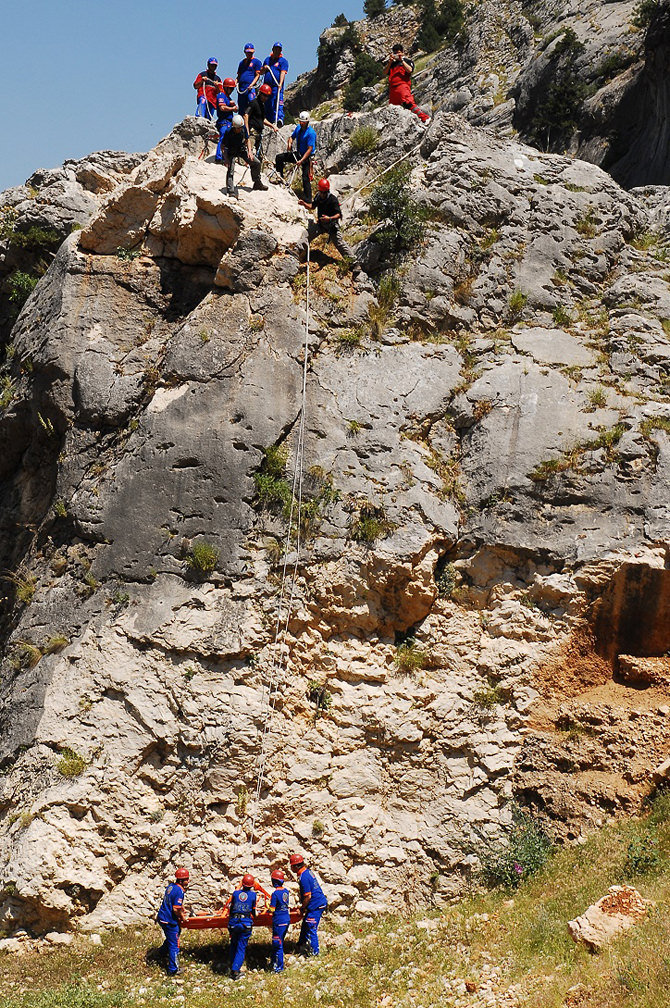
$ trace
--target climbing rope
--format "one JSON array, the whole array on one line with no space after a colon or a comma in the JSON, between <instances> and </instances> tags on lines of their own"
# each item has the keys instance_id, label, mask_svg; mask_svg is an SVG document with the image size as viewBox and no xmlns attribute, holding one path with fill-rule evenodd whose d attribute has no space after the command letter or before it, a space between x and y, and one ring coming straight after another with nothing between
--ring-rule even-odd
<instances>
[{"instance_id":1,"label":"climbing rope","mask_svg":"<svg viewBox=\"0 0 670 1008\"><path fill-rule=\"evenodd\" d=\"M263 685L261 708L264 715L261 733L258 769L249 834L249 846L253 845L256 832L261 796L269 752L269 733L276 705L280 675L288 670L289 652L287 641L289 625L294 603L302 540L301 520L303 492L304 450L305 443L307 375L309 360L310 277L310 244L308 239L307 254L305 321L300 418L290 504L280 591L275 628L272 663L267 681ZM289 554L295 516L295 547L292 571L289 571Z\"/></svg>"}]
</instances>

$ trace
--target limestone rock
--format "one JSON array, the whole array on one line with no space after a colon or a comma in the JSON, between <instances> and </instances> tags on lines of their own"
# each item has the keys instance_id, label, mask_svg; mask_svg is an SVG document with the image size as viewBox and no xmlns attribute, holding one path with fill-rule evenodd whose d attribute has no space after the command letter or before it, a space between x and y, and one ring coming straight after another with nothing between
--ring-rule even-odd
<instances>
[{"instance_id":1,"label":"limestone rock","mask_svg":"<svg viewBox=\"0 0 670 1008\"><path fill-rule=\"evenodd\" d=\"M590 907L581 915L567 924L568 930L574 941L583 943L592 951L597 952L621 934L641 921L647 914L651 902L643 899L637 890L630 886L610 886L607 894Z\"/></svg>"}]
</instances>

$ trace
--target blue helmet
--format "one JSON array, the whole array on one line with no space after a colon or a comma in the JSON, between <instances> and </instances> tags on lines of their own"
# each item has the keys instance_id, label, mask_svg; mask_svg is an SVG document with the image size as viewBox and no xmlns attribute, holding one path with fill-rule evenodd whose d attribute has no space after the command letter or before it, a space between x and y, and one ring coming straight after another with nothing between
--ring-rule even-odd
<instances>
[{"instance_id":1,"label":"blue helmet","mask_svg":"<svg viewBox=\"0 0 670 1008\"><path fill-rule=\"evenodd\" d=\"M216 57L210 57L207 62L208 65L218 65L218 61Z\"/></svg>"},{"instance_id":2,"label":"blue helmet","mask_svg":"<svg viewBox=\"0 0 670 1008\"><path fill-rule=\"evenodd\" d=\"M281 42L275 41L273 44L272 48L278 48L283 49L282 43Z\"/></svg>"}]
</instances>

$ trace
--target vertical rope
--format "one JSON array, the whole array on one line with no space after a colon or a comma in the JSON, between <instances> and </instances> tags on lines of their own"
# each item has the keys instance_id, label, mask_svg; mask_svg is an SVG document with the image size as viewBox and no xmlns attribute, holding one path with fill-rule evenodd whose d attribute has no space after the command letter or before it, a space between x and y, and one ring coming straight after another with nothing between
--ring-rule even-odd
<instances>
[{"instance_id":1,"label":"vertical rope","mask_svg":"<svg viewBox=\"0 0 670 1008\"><path fill-rule=\"evenodd\" d=\"M287 635L294 604L302 538L301 520L303 493L304 452L306 423L306 390L309 359L310 283L310 245L308 239L307 250L307 261L304 344L300 419L287 532L286 536L280 595L277 613L273 651L273 659L267 684L264 682L261 704L261 710L265 712L261 736L258 770L248 842L252 846L255 838L263 783L268 756L268 745L271 722L276 706L279 673L288 671L289 657ZM289 576L288 563L294 513L296 517L295 556L292 571ZM290 577L290 592L286 587Z\"/></svg>"}]
</instances>

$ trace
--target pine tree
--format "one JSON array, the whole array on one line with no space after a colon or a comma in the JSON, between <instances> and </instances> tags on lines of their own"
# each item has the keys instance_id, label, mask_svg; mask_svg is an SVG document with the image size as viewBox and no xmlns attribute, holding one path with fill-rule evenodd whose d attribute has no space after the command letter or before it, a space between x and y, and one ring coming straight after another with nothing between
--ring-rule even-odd
<instances>
[{"instance_id":1,"label":"pine tree","mask_svg":"<svg viewBox=\"0 0 670 1008\"><path fill-rule=\"evenodd\" d=\"M376 17L385 12L386 6L386 0L364 0L364 12L367 18L372 18Z\"/></svg>"}]
</instances>

